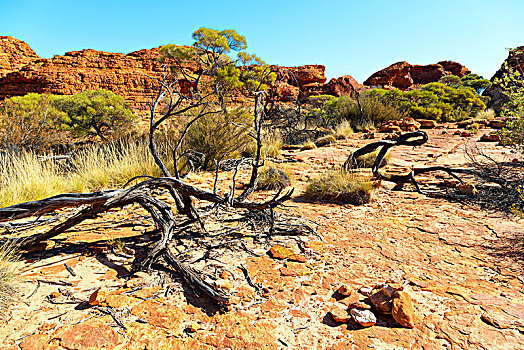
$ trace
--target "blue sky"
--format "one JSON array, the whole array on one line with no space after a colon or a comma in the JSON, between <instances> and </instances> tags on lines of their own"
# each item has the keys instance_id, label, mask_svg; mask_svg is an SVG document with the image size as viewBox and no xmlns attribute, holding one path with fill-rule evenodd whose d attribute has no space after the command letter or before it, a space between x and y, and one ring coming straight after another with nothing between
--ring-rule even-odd
<instances>
[{"instance_id":1,"label":"blue sky","mask_svg":"<svg viewBox=\"0 0 524 350\"><path fill-rule=\"evenodd\" d=\"M249 51L258 55L268 63L292 66L307 64L324 64L327 68L327 77L336 77L349 74L361 82L376 71L396 62L404 60L414 64L427 64L449 59L462 63L474 72L490 78L507 55L506 47L524 46L524 0L429 0L407 1L395 0L297 1L293 0L267 1L214 1L192 0L181 1L95 0L0 0L0 35L10 35L25 41L43 58L70 51L88 48L125 53L144 48L150 48L170 43L191 44L191 34L196 28L233 29L246 37Z\"/></svg>"}]
</instances>

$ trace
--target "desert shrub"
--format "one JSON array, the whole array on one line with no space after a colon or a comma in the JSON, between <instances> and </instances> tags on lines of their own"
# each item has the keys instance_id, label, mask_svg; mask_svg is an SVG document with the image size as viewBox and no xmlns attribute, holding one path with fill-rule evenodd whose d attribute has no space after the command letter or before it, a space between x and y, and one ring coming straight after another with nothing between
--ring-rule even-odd
<instances>
[{"instance_id":1,"label":"desert shrub","mask_svg":"<svg viewBox=\"0 0 524 350\"><path fill-rule=\"evenodd\" d=\"M204 169L211 169L215 164L215 160L218 161L231 158L236 158L243 152L248 152L252 146L253 138L249 136L246 128L250 128L252 121L252 116L246 108L237 108L228 110L223 113L210 114L200 118L192 125L184 139L183 146L183 152L190 150L202 154L203 156L201 167Z\"/></svg>"},{"instance_id":2,"label":"desert shrub","mask_svg":"<svg viewBox=\"0 0 524 350\"><path fill-rule=\"evenodd\" d=\"M333 201L350 204L359 205L367 203L371 200L371 195L374 188L374 183L371 179L341 170L328 172L320 177L310 180L305 193L305 197L311 200L326 201Z\"/></svg>"},{"instance_id":3,"label":"desert shrub","mask_svg":"<svg viewBox=\"0 0 524 350\"><path fill-rule=\"evenodd\" d=\"M311 140L307 140L309 141L305 141L301 146L300 144L300 150L306 150L315 149L316 147L315 143Z\"/></svg>"},{"instance_id":4,"label":"desert shrub","mask_svg":"<svg viewBox=\"0 0 524 350\"><path fill-rule=\"evenodd\" d=\"M67 137L67 133L57 130L58 123L63 114L54 107L55 96L51 95L31 93L24 96L14 97L5 100L0 107L0 146L5 150L25 150L42 151L65 141Z\"/></svg>"},{"instance_id":5,"label":"desert shrub","mask_svg":"<svg viewBox=\"0 0 524 350\"><path fill-rule=\"evenodd\" d=\"M260 169L258 176L258 189L263 190L277 190L282 189L291 185L290 179L286 172L280 169L273 167L264 167Z\"/></svg>"},{"instance_id":6,"label":"desert shrub","mask_svg":"<svg viewBox=\"0 0 524 350\"><path fill-rule=\"evenodd\" d=\"M275 158L280 156L283 145L283 140L281 132L278 130L270 130L264 129L266 130L262 130L262 143L263 145L261 150L263 158ZM256 151L255 143L252 141L249 151L250 155L254 155Z\"/></svg>"},{"instance_id":7,"label":"desert shrub","mask_svg":"<svg viewBox=\"0 0 524 350\"><path fill-rule=\"evenodd\" d=\"M488 80L483 78L483 77L476 74L469 74L461 78L462 85L466 87L470 87L474 89L479 96L486 89L490 87L491 87L492 83Z\"/></svg>"},{"instance_id":8,"label":"desert shrub","mask_svg":"<svg viewBox=\"0 0 524 350\"><path fill-rule=\"evenodd\" d=\"M161 171L154 161L147 144L144 140L121 139L116 141L105 144L93 145L77 152L71 161L70 177L75 183L82 184L86 190L96 190L113 187L120 187L127 183L130 179L138 175L161 176Z\"/></svg>"},{"instance_id":9,"label":"desert shrub","mask_svg":"<svg viewBox=\"0 0 524 350\"><path fill-rule=\"evenodd\" d=\"M24 152L3 154L0 158L0 206L3 207L23 202L45 198L62 193L90 191L112 187L120 187L133 177L139 175L162 176L149 151L148 145L144 140L138 141L122 140L106 144L92 145L76 152L74 156L67 161L48 160L42 161L34 152Z\"/></svg>"},{"instance_id":10,"label":"desert shrub","mask_svg":"<svg viewBox=\"0 0 524 350\"><path fill-rule=\"evenodd\" d=\"M107 90L100 89L98 90L87 90L78 94L56 97L54 104L58 110L62 111L63 115L60 119L60 128L71 132L76 136L82 137L91 136L97 136L104 141L121 137L130 131L132 125L136 118L132 111L125 101L123 97Z\"/></svg>"},{"instance_id":11,"label":"desert shrub","mask_svg":"<svg viewBox=\"0 0 524 350\"><path fill-rule=\"evenodd\" d=\"M63 167L60 163L53 161L48 161L44 162L39 160L36 154L29 152L23 152L19 153L8 153L3 155L0 159L0 206L3 207L23 202L41 199L62 193L70 192L71 188L71 183L69 178L63 174Z\"/></svg>"},{"instance_id":12,"label":"desert shrub","mask_svg":"<svg viewBox=\"0 0 524 350\"><path fill-rule=\"evenodd\" d=\"M377 89L373 89L369 91L370 95L374 96L384 103L396 108L401 113L414 118L434 119L440 121L459 121L475 116L477 112L485 109L486 107L479 95L470 87L455 87L447 86L441 83L431 83L422 86L418 89L409 91L403 91L396 89L391 90Z\"/></svg>"},{"instance_id":13,"label":"desert shrub","mask_svg":"<svg viewBox=\"0 0 524 350\"><path fill-rule=\"evenodd\" d=\"M322 147L336 142L336 138L334 135L330 134L319 138L314 142L317 147Z\"/></svg>"},{"instance_id":14,"label":"desert shrub","mask_svg":"<svg viewBox=\"0 0 524 350\"><path fill-rule=\"evenodd\" d=\"M440 78L438 82L444 84L444 85L456 88L463 86L463 84L461 78L457 76L453 75L447 75Z\"/></svg>"},{"instance_id":15,"label":"desert shrub","mask_svg":"<svg viewBox=\"0 0 524 350\"><path fill-rule=\"evenodd\" d=\"M342 120L338 125L336 125L334 134L337 139L345 139L354 132L350 122L346 120Z\"/></svg>"},{"instance_id":16,"label":"desert shrub","mask_svg":"<svg viewBox=\"0 0 524 350\"><path fill-rule=\"evenodd\" d=\"M476 134L481 128L481 127L480 123L476 122L473 122L465 128L465 130L469 131L473 134Z\"/></svg>"},{"instance_id":17,"label":"desert shrub","mask_svg":"<svg viewBox=\"0 0 524 350\"><path fill-rule=\"evenodd\" d=\"M356 160L355 168L372 168L373 165L378 155L379 151L378 150L373 152L360 156ZM389 152L382 160L379 166L380 167L382 167L386 165L389 161L390 157Z\"/></svg>"},{"instance_id":18,"label":"desert shrub","mask_svg":"<svg viewBox=\"0 0 524 350\"><path fill-rule=\"evenodd\" d=\"M522 150L524 149L524 64L520 64L520 66L515 68L509 67L506 60L504 67L505 73L502 78L495 80L494 83L500 86L508 97L508 101L503 105L501 113L502 116L508 118L507 126L499 132L502 143L506 145L512 145ZM513 53L513 49L510 53L510 57Z\"/></svg>"},{"instance_id":19,"label":"desert shrub","mask_svg":"<svg viewBox=\"0 0 524 350\"><path fill-rule=\"evenodd\" d=\"M483 110L477 112L476 117L478 119L490 120L494 119L496 114L494 110L490 108Z\"/></svg>"},{"instance_id":20,"label":"desert shrub","mask_svg":"<svg viewBox=\"0 0 524 350\"><path fill-rule=\"evenodd\" d=\"M336 126L344 121L348 121L353 129L359 129L362 127L361 122L361 114L357 100L347 96L330 99L325 102L322 110L318 109L313 110L316 114L320 113L326 126ZM394 119L400 119L402 115L393 107L384 103L378 98L367 93L361 93L360 101L364 117L363 120L364 123L381 124L386 121Z\"/></svg>"},{"instance_id":21,"label":"desert shrub","mask_svg":"<svg viewBox=\"0 0 524 350\"><path fill-rule=\"evenodd\" d=\"M18 291L18 268L16 264L18 257L16 249L16 246L10 243L4 243L0 245L0 311L5 311L14 300Z\"/></svg>"}]
</instances>

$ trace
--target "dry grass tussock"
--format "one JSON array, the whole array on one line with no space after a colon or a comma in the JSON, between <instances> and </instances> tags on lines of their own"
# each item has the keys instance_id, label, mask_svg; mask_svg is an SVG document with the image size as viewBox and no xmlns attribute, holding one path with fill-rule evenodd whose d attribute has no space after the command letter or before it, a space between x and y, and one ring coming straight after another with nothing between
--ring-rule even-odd
<instances>
[{"instance_id":1,"label":"dry grass tussock","mask_svg":"<svg viewBox=\"0 0 524 350\"><path fill-rule=\"evenodd\" d=\"M373 191L376 185L371 179L362 175L342 170L332 170L321 176L310 180L304 196L310 200L321 201L331 201L357 205L361 205L369 202Z\"/></svg>"},{"instance_id":2,"label":"dry grass tussock","mask_svg":"<svg viewBox=\"0 0 524 350\"><path fill-rule=\"evenodd\" d=\"M25 152L14 154L5 154L0 157L0 206L3 207L23 202L40 199L63 193L92 191L112 187L120 187L133 177L139 175L161 176L160 172L148 150L147 143L142 141L130 142L120 141L103 145L95 145L79 151L70 159L65 161L49 160L42 161L33 152Z\"/></svg>"},{"instance_id":3,"label":"dry grass tussock","mask_svg":"<svg viewBox=\"0 0 524 350\"><path fill-rule=\"evenodd\" d=\"M0 310L3 311L8 308L11 303L13 302L19 288L17 288L19 271L16 262L18 258L17 253L16 246L10 243L5 243L0 246ZM3 316L0 312L0 318Z\"/></svg>"}]
</instances>

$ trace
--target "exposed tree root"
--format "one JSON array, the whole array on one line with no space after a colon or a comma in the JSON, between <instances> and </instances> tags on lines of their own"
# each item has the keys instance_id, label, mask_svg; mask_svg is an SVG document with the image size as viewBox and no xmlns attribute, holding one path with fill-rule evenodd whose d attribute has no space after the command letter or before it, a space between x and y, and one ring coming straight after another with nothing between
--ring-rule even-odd
<instances>
[{"instance_id":1,"label":"exposed tree root","mask_svg":"<svg viewBox=\"0 0 524 350\"><path fill-rule=\"evenodd\" d=\"M371 153L378 149L380 149L372 167L372 173L375 178L379 180L384 180L393 182L399 185L410 182L413 184L419 193L423 193L418 183L415 178L416 175L437 171L441 171L445 172L462 183L464 181L455 174L461 174L478 175L476 171L470 169L454 168L450 168L443 166L432 166L412 169L408 174L392 175L382 174L379 169L380 166L389 149L395 146L420 146L428 141L428 135L423 131L415 131L406 133L392 140L383 140L371 143L357 150L351 154L343 165L344 169L349 169L356 168L358 164L358 157Z\"/></svg>"},{"instance_id":2,"label":"exposed tree root","mask_svg":"<svg viewBox=\"0 0 524 350\"><path fill-rule=\"evenodd\" d=\"M133 204L137 204L144 208L151 216L161 236L149 249L144 260L135 262L136 268L150 270L153 263L157 262L161 259L176 271L188 285L192 286L195 290L206 295L222 306L229 303L229 297L208 283L195 271L181 262L171 251L168 245L174 237L175 229L177 235L200 221L186 214L189 219L177 225L175 218L170 206L153 195L154 190L162 189L171 193L175 191L184 197L197 199L217 205L237 210L247 211L247 215L243 216L248 222L241 227L252 226L255 230L257 225L250 217L262 214L265 220L269 220L270 234L274 228L274 215L265 213L266 208L272 214L274 208L290 198L292 190L282 195L280 190L271 200L263 202L253 202L243 201L200 189L190 185L178 179L165 177L149 179L125 190L106 191L84 194L64 194L36 201L23 203L0 209L0 221L5 222L35 216L39 216L60 209L72 207L82 207L84 208L44 233L24 238L18 241L22 247L29 247L58 235L87 219L91 219L111 209Z\"/></svg>"}]
</instances>

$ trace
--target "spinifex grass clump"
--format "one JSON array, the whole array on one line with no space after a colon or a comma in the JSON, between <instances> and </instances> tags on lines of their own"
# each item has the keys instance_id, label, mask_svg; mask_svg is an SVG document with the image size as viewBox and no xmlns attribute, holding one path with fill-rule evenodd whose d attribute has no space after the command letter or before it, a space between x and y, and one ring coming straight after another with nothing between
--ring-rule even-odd
<instances>
[{"instance_id":1,"label":"spinifex grass clump","mask_svg":"<svg viewBox=\"0 0 524 350\"><path fill-rule=\"evenodd\" d=\"M379 151L373 151L375 152L368 153L357 158L356 163L356 167L359 168L372 168L375 162L378 155ZM390 157L389 153L385 156L380 163L379 167L383 167L384 166L388 163Z\"/></svg>"},{"instance_id":2,"label":"spinifex grass clump","mask_svg":"<svg viewBox=\"0 0 524 350\"><path fill-rule=\"evenodd\" d=\"M282 189L291 185L291 182L289 177L283 170L272 167L265 167L260 170L258 177L258 189L263 190L277 190Z\"/></svg>"},{"instance_id":3,"label":"spinifex grass clump","mask_svg":"<svg viewBox=\"0 0 524 350\"><path fill-rule=\"evenodd\" d=\"M319 138L315 141L315 145L318 147L321 147L329 145L336 142L336 138L335 136L330 134Z\"/></svg>"},{"instance_id":4,"label":"spinifex grass clump","mask_svg":"<svg viewBox=\"0 0 524 350\"><path fill-rule=\"evenodd\" d=\"M345 139L350 135L354 133L353 129L349 120L344 120L338 124L335 129L335 137L338 139Z\"/></svg>"},{"instance_id":5,"label":"spinifex grass clump","mask_svg":"<svg viewBox=\"0 0 524 350\"><path fill-rule=\"evenodd\" d=\"M5 243L0 246L0 319L2 316L2 312L7 309L14 300L14 298L18 290L17 285L18 268L16 264L17 258L16 248L13 244Z\"/></svg>"},{"instance_id":6,"label":"spinifex grass clump","mask_svg":"<svg viewBox=\"0 0 524 350\"><path fill-rule=\"evenodd\" d=\"M375 184L372 180L366 177L342 170L336 170L327 173L318 178L313 179L309 181L308 186L306 190L305 197L312 200L325 201L332 201L347 204L361 205L367 203L371 200L372 191L374 190Z\"/></svg>"},{"instance_id":7,"label":"spinifex grass clump","mask_svg":"<svg viewBox=\"0 0 524 350\"><path fill-rule=\"evenodd\" d=\"M160 176L161 174L149 151L146 141L118 141L102 145L93 145L78 151L72 158L65 160L41 159L33 152L7 153L0 157L0 206L3 207L28 201L37 200L63 193L82 192L122 186L130 179L138 175Z\"/></svg>"},{"instance_id":8,"label":"spinifex grass clump","mask_svg":"<svg viewBox=\"0 0 524 350\"><path fill-rule=\"evenodd\" d=\"M71 191L71 184L67 178L62 173L61 166L57 163L53 161L40 161L34 153L26 152L16 154L12 153L3 154L0 158L0 206L3 207L19 203L48 197L62 193Z\"/></svg>"}]
</instances>

